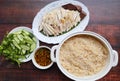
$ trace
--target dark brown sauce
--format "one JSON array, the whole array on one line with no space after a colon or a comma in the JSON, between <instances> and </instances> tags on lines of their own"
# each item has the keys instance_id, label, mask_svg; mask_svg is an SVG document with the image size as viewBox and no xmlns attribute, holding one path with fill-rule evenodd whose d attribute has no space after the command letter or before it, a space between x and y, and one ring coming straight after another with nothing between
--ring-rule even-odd
<instances>
[{"instance_id":1,"label":"dark brown sauce","mask_svg":"<svg viewBox=\"0 0 120 81\"><path fill-rule=\"evenodd\" d=\"M37 50L35 54L35 59L38 64L42 66L46 66L50 64L51 63L50 54L50 50L46 48L41 48Z\"/></svg>"}]
</instances>

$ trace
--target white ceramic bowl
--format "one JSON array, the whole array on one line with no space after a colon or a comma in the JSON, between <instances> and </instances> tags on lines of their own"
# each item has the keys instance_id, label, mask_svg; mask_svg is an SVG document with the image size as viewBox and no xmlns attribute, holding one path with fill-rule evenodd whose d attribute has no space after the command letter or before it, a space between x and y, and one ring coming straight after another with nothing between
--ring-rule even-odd
<instances>
[{"instance_id":1,"label":"white ceramic bowl","mask_svg":"<svg viewBox=\"0 0 120 81\"><path fill-rule=\"evenodd\" d=\"M69 35L76 32L83 31L86 27L88 25L89 19L89 12L87 7L82 3L78 1L74 0L57 0L59 1L55 1L47 5L38 12L33 21L32 25L32 29L35 36L40 40L47 43L50 43L54 44L62 42L60 41L64 39ZM68 4L70 3L74 5L78 5L81 6L82 10L83 11L87 14L86 15L84 19L80 22L80 24L70 31L64 34L57 36L53 37L49 37L44 35L40 32L38 31L40 23L41 23L43 15L44 15L54 9L58 7L62 7L60 6Z\"/></svg>"},{"instance_id":2,"label":"white ceramic bowl","mask_svg":"<svg viewBox=\"0 0 120 81\"><path fill-rule=\"evenodd\" d=\"M36 51L41 48L46 48L50 50L51 53L51 49L49 47L45 46L41 46L37 48L34 52L33 56L32 61L35 67L37 67L39 69L46 69L50 68L53 64L53 63L52 61L49 65L45 66L42 66L37 63L34 56L35 56Z\"/></svg>"},{"instance_id":3,"label":"white ceramic bowl","mask_svg":"<svg viewBox=\"0 0 120 81\"><path fill-rule=\"evenodd\" d=\"M29 28L24 26L20 26L18 27L17 27L13 29L9 32L9 34L12 33L19 31L24 29L25 30L33 34L32 29ZM25 59L20 60L22 59L19 60L22 62L27 62L31 60L32 58L33 53L34 51L29 55L31 56L27 55L30 56ZM34 50L38 47L39 47L39 41L35 36L36 40L36 48Z\"/></svg>"},{"instance_id":4,"label":"white ceramic bowl","mask_svg":"<svg viewBox=\"0 0 120 81\"><path fill-rule=\"evenodd\" d=\"M94 81L99 79L103 77L109 72L111 68L116 66L118 63L118 55L117 51L113 50L111 46L107 40L105 38L98 34L93 32L85 31L83 32L75 33L71 35L66 38L58 45L52 47L51 52L51 57L52 61L56 62L59 68L62 72L62 73L73 80L80 81ZM94 75L90 76L81 77L77 77L69 73L68 72L68 71L64 69L60 63L59 58L60 49L62 45L65 41L71 37L75 36L76 35L89 35L94 37L98 39L103 42L108 49L109 53L109 56L106 64L104 68L105 69L103 69L98 73ZM56 54L55 52L56 50Z\"/></svg>"}]
</instances>

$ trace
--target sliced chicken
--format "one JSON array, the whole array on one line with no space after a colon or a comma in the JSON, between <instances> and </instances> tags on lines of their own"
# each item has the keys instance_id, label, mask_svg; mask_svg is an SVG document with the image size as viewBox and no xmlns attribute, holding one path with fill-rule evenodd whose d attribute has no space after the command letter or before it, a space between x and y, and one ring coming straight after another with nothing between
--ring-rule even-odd
<instances>
[{"instance_id":1,"label":"sliced chicken","mask_svg":"<svg viewBox=\"0 0 120 81\"><path fill-rule=\"evenodd\" d=\"M44 15L41 23L39 27L39 31L41 32L42 31L45 35L50 36L51 35L56 36L62 34L63 32L67 32L68 31L77 25L78 21L79 23L81 19L80 17L80 13L77 11L65 9L61 7L59 8L57 8L48 13Z\"/></svg>"}]
</instances>

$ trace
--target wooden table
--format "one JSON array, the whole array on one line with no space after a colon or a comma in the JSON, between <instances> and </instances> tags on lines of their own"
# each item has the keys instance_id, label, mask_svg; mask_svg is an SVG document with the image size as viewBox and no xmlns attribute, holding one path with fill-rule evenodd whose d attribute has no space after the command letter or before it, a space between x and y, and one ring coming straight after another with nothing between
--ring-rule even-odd
<instances>
[{"instance_id":1,"label":"wooden table","mask_svg":"<svg viewBox=\"0 0 120 81\"><path fill-rule=\"evenodd\" d=\"M90 12L90 21L86 29L84 30L87 30L95 32L103 36L109 41L113 48L114 49L118 51L118 53L120 54L120 0L78 0L84 3L88 8ZM49 3L55 0L0 0L0 42L1 42L5 34L14 28L18 26L27 26L31 28L32 28L32 23L33 19L39 10ZM55 63L54 64L52 67L47 70L40 70L35 67L32 63L31 61L26 63L21 64L21 67L16 66L18 65L13 64L9 61L5 60L3 56L0 56L0 81L71 81L70 79L63 75ZM117 67L112 68L111 70L106 76L99 80L100 81L120 81L120 63L118 63ZM42 45L54 46L52 44L48 44L41 42L41 46ZM119 59L120 57L120 56L119 54Z\"/></svg>"}]
</instances>

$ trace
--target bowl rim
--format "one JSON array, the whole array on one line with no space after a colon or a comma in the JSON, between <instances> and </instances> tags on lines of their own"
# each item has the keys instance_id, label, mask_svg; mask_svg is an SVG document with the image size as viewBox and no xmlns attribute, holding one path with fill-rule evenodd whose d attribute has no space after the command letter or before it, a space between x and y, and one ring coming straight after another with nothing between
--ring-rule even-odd
<instances>
[{"instance_id":1,"label":"bowl rim","mask_svg":"<svg viewBox=\"0 0 120 81\"><path fill-rule=\"evenodd\" d=\"M59 44L56 51L56 62L60 70L64 75L73 80L84 81L92 81L90 80L94 81L99 79L103 77L109 72L112 67L112 48L109 42L102 36L101 35L94 32L88 31L84 31L82 32L78 32L70 35L66 38L64 40L63 39L61 43L59 43ZM82 35L89 35L94 37L98 39L103 42L106 46L109 52L109 56L108 61L109 63L106 64L105 68L96 74L94 75L82 77L76 77L75 75L71 74L65 69L64 69L60 63L59 58L60 52L59 54L60 50L60 49L63 43L68 39L74 36L79 35L79 34Z\"/></svg>"},{"instance_id":2,"label":"bowl rim","mask_svg":"<svg viewBox=\"0 0 120 81\"><path fill-rule=\"evenodd\" d=\"M24 26L19 26L17 27L16 27L9 32L8 34L10 34L24 29L25 30L33 34L36 40L36 48L34 50L38 47L40 43L39 42L39 41L33 33L32 29L28 27ZM26 62L27 62L31 60L32 58L32 54L33 56L34 51L31 53L30 53L29 57L25 59L20 60L20 62L23 62L21 63Z\"/></svg>"},{"instance_id":3,"label":"bowl rim","mask_svg":"<svg viewBox=\"0 0 120 81\"><path fill-rule=\"evenodd\" d=\"M53 62L52 60L50 64L46 66L42 66L37 63L34 57L37 50L41 48L45 48L49 49L50 53L51 51L51 49L47 46L39 46L34 52L32 59L32 61L33 65L39 69L44 69L42 70L50 68L53 64Z\"/></svg>"}]
</instances>

